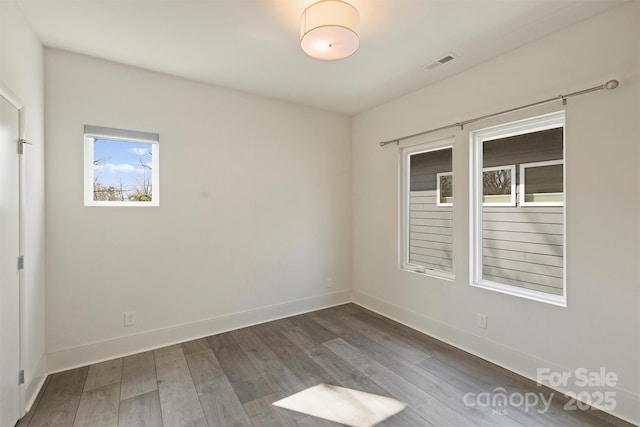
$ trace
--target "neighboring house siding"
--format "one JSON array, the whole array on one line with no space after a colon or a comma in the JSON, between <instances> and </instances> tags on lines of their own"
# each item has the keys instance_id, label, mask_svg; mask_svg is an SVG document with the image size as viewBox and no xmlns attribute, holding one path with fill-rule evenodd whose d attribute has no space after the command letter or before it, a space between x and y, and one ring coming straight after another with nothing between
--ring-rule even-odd
<instances>
[{"instance_id":1,"label":"neighboring house siding","mask_svg":"<svg viewBox=\"0 0 640 427\"><path fill-rule=\"evenodd\" d=\"M524 135L515 136L494 141L486 142L483 149L483 167L490 167L542 161L551 160L563 159L563 132L562 128L557 128Z\"/></svg>"},{"instance_id":2,"label":"neighboring house siding","mask_svg":"<svg viewBox=\"0 0 640 427\"><path fill-rule=\"evenodd\" d=\"M437 181L437 173L448 172L452 172L452 150L447 149L429 152L428 158L423 158L419 156L412 156L410 175L410 191L414 191L433 190L434 199L433 202L435 206L435 193Z\"/></svg>"},{"instance_id":3,"label":"neighboring house siding","mask_svg":"<svg viewBox=\"0 0 640 427\"><path fill-rule=\"evenodd\" d=\"M483 208L483 278L500 283L561 295L563 288L563 249L564 207L492 207L488 206Z\"/></svg>"},{"instance_id":4,"label":"neighboring house siding","mask_svg":"<svg viewBox=\"0 0 640 427\"><path fill-rule=\"evenodd\" d=\"M410 192L409 245L410 262L422 265L427 265L444 271L453 272L453 246L452 207L440 207L436 205L436 190L432 190L414 191Z\"/></svg>"}]
</instances>

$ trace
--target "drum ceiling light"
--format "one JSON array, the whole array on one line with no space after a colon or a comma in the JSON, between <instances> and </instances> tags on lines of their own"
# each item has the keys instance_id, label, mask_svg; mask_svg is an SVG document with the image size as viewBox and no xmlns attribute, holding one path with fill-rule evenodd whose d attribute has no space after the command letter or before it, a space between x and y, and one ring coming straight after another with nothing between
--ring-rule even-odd
<instances>
[{"instance_id":1,"label":"drum ceiling light","mask_svg":"<svg viewBox=\"0 0 640 427\"><path fill-rule=\"evenodd\" d=\"M336 0L322 0L306 8L302 15L301 22L301 46L304 52L315 59L324 60L337 60L345 58L355 53L359 46L359 32L360 17L357 9L344 1Z\"/></svg>"}]
</instances>

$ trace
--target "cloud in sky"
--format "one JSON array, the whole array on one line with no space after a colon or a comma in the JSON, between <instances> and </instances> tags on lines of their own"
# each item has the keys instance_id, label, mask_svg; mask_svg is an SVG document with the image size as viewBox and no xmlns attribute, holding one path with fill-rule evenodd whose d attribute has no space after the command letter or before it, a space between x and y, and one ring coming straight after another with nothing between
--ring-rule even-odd
<instances>
[{"instance_id":1,"label":"cloud in sky","mask_svg":"<svg viewBox=\"0 0 640 427\"><path fill-rule=\"evenodd\" d=\"M132 165L127 163L117 164L109 163L105 163L107 164L94 165L94 170L106 170L111 173L122 172L132 172L137 169Z\"/></svg>"},{"instance_id":2,"label":"cloud in sky","mask_svg":"<svg viewBox=\"0 0 640 427\"><path fill-rule=\"evenodd\" d=\"M146 148L136 147L129 150L133 153L140 156L148 153L149 150Z\"/></svg>"}]
</instances>

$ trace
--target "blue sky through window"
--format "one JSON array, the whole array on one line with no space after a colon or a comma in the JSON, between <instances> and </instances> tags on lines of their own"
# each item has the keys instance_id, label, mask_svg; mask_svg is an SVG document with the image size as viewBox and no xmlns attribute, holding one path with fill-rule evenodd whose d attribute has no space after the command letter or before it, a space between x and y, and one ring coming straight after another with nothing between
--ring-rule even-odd
<instances>
[{"instance_id":1,"label":"blue sky through window","mask_svg":"<svg viewBox=\"0 0 640 427\"><path fill-rule=\"evenodd\" d=\"M97 139L94 143L94 180L98 181L105 186L122 186L128 190L133 190L141 184L146 176L150 176L152 163L152 144Z\"/></svg>"}]
</instances>

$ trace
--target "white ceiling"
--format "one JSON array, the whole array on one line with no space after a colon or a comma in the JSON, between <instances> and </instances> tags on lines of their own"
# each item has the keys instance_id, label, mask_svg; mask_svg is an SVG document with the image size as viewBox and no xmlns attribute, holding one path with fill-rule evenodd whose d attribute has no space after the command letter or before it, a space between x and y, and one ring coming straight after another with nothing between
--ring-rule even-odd
<instances>
[{"instance_id":1,"label":"white ceiling","mask_svg":"<svg viewBox=\"0 0 640 427\"><path fill-rule=\"evenodd\" d=\"M361 13L361 45L357 54L342 61L322 62L306 57L299 45L299 24L301 12L315 0L74 0L18 0L23 12L44 45L81 53L212 84L347 114L355 114L454 74L534 40L620 4L619 0L349 0ZM448 54L455 54L455 60L431 70L424 67Z\"/></svg>"}]
</instances>

